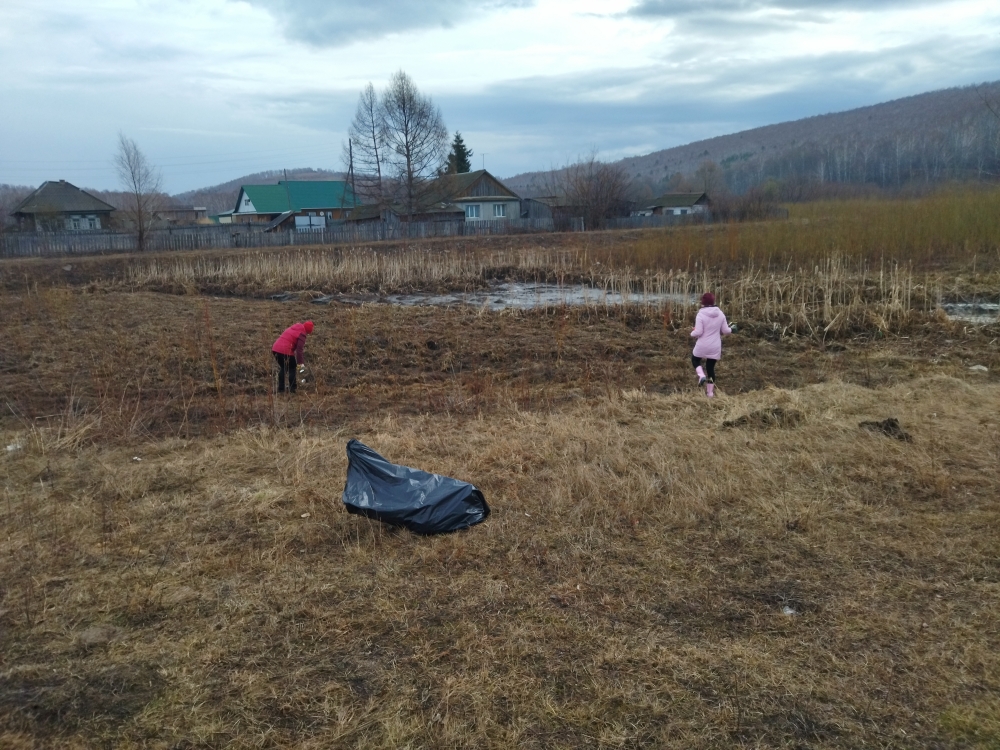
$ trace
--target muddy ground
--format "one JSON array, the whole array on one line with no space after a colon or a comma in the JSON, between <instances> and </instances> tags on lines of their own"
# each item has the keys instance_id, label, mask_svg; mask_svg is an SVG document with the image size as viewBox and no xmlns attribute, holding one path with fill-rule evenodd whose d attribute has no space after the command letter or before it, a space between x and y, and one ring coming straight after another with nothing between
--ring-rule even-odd
<instances>
[{"instance_id":1,"label":"muddy ground","mask_svg":"<svg viewBox=\"0 0 1000 750\"><path fill-rule=\"evenodd\" d=\"M285 326L310 318L317 326L307 345L308 381L294 397L287 396L276 405L302 423L357 424L385 414L451 413L471 415L511 409L546 409L615 391L638 389L661 395L696 388L689 358L691 321L641 311L558 308L526 312L487 312L471 308L394 307L382 304L317 306L304 303L121 292L91 293L78 289L58 288L0 296L6 343L0 350L4 419L47 419L72 411L115 410L134 436L137 432L155 435L215 431L273 418L275 404L271 344ZM890 385L928 374L945 374L979 382L994 380L1000 370L1000 348L995 327L970 327L939 317L924 317L897 334L866 333L831 341L816 337L781 337L776 329L747 322L728 340L716 375L722 396L774 387L790 389L833 380L870 387Z\"/></svg>"}]
</instances>

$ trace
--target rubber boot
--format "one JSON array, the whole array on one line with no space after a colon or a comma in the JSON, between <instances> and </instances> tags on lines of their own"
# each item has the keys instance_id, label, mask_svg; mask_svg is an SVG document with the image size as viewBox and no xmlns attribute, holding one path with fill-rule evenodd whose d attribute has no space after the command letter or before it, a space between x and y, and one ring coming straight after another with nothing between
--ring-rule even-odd
<instances>
[{"instance_id":1,"label":"rubber boot","mask_svg":"<svg viewBox=\"0 0 1000 750\"><path fill-rule=\"evenodd\" d=\"M706 383L706 396L709 398L714 398L714 383Z\"/></svg>"},{"instance_id":2,"label":"rubber boot","mask_svg":"<svg viewBox=\"0 0 1000 750\"><path fill-rule=\"evenodd\" d=\"M706 376L703 367L699 364L696 368L696 373L699 379L698 384L700 386L704 384L706 380Z\"/></svg>"}]
</instances>

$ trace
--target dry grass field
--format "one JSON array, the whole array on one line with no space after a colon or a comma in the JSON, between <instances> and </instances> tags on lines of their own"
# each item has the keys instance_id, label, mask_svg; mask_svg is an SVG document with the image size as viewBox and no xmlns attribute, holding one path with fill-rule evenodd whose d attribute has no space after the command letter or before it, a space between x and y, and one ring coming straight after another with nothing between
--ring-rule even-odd
<instances>
[{"instance_id":1,"label":"dry grass field","mask_svg":"<svg viewBox=\"0 0 1000 750\"><path fill-rule=\"evenodd\" d=\"M997 298L1000 230L986 222L923 227L927 206L901 202L877 212L852 205L809 207L787 224L429 243L407 248L315 248L288 252L2 262L0 266L0 445L0 748L29 748L1000 748L1000 326L951 322L935 307L940 299ZM561 281L689 294L710 284L743 328L727 341L715 401L696 390L688 359L689 302L493 312L470 307L396 307L375 302L388 291L476 289L494 278ZM396 462L469 480L482 489L494 512L485 523L455 535L420 537L345 513L340 500L352 436ZM293 397L273 394L269 346L282 327L307 317L317 323L306 349L310 381ZM933 198L959 218L998 201L995 193ZM876 226L897 227L903 213L912 240L878 255ZM682 264L686 246L703 258L732 244L746 255ZM818 224L837 247L811 255ZM771 261L752 250L759 234L771 236ZM861 427L892 417L906 434ZM332 305L309 304L319 294L341 295ZM798 265L783 254L803 247Z\"/></svg>"}]
</instances>

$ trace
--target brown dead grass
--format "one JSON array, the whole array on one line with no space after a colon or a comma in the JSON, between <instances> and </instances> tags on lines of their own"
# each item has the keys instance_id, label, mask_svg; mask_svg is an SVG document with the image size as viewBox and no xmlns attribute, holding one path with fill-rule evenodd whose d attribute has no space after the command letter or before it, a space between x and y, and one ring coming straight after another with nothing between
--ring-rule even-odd
<instances>
[{"instance_id":1,"label":"brown dead grass","mask_svg":"<svg viewBox=\"0 0 1000 750\"><path fill-rule=\"evenodd\" d=\"M0 695L0 740L5 747L67 746L162 747L995 747L1000 738L995 697L1000 689L1000 568L997 555L1000 387L935 376L879 390L833 382L792 391L773 389L707 401L693 393L659 395L631 389L546 413L516 410L484 418L440 414L374 418L350 431L333 426L241 429L215 438L142 440L129 446L70 444L52 429L5 431L4 442L24 445L2 458L3 504ZM338 501L345 474L344 442L357 436L393 460L470 480L482 488L495 511L488 522L467 532L428 539L393 531L345 512ZM723 422L776 407L803 414L801 425L763 431L721 428ZM861 430L858 421L895 416L914 439L905 443Z\"/></svg>"},{"instance_id":2,"label":"brown dead grass","mask_svg":"<svg viewBox=\"0 0 1000 750\"><path fill-rule=\"evenodd\" d=\"M123 274L137 259L3 264L0 270L0 448L0 618L0 748L438 748L442 747L609 748L1000 748L1000 546L997 499L1000 494L1000 347L995 327L968 327L915 307L890 321L861 316L830 338L814 324L826 315L819 286L751 284L743 292L754 310L777 303L767 290L813 294L812 310L785 326L748 318L719 365L719 398L711 403L696 391L688 357L691 309L552 309L522 314L226 299L131 290ZM356 436L394 461L466 479L480 485L495 512L487 522L461 534L421 538L345 513L340 502L347 439ZM272 394L270 344L287 324L307 317L318 325L307 347L310 383L293 400ZM868 277L896 312L915 275ZM892 418L912 438L908 443L858 426ZM986 277L951 271L945 289L981 289ZM621 236L587 238L621 259ZM847 293L833 304L850 307L860 297Z\"/></svg>"}]
</instances>

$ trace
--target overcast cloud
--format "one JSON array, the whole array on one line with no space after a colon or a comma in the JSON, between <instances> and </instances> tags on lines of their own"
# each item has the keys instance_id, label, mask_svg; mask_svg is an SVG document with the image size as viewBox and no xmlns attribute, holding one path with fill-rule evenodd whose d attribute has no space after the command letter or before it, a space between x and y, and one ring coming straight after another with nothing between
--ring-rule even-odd
<instances>
[{"instance_id":1,"label":"overcast cloud","mask_svg":"<svg viewBox=\"0 0 1000 750\"><path fill-rule=\"evenodd\" d=\"M441 108L449 130L461 130L475 160L501 177L562 164L595 148L605 159L630 156L762 125L862 106L940 88L1000 79L1000 8L996 2L891 0L876 3L853 0L717 0L604 0L382 1L363 3L319 0L4 0L0 4L0 64L8 73L0 83L0 182L36 185L47 179L66 179L84 187L115 188L111 159L119 130L134 138L162 171L170 192L211 185L261 170L299 167L340 168L341 146L361 88L370 80L380 89L395 70L404 69Z\"/></svg>"},{"instance_id":2,"label":"overcast cloud","mask_svg":"<svg viewBox=\"0 0 1000 750\"><path fill-rule=\"evenodd\" d=\"M449 29L454 28L476 14L492 14L507 9L533 6L533 0L384 0L370 0L366 2L339 0L247 0L250 4L267 9L278 20L287 36L319 46L340 46L361 40L401 34L411 30L437 27Z\"/></svg>"}]
</instances>

